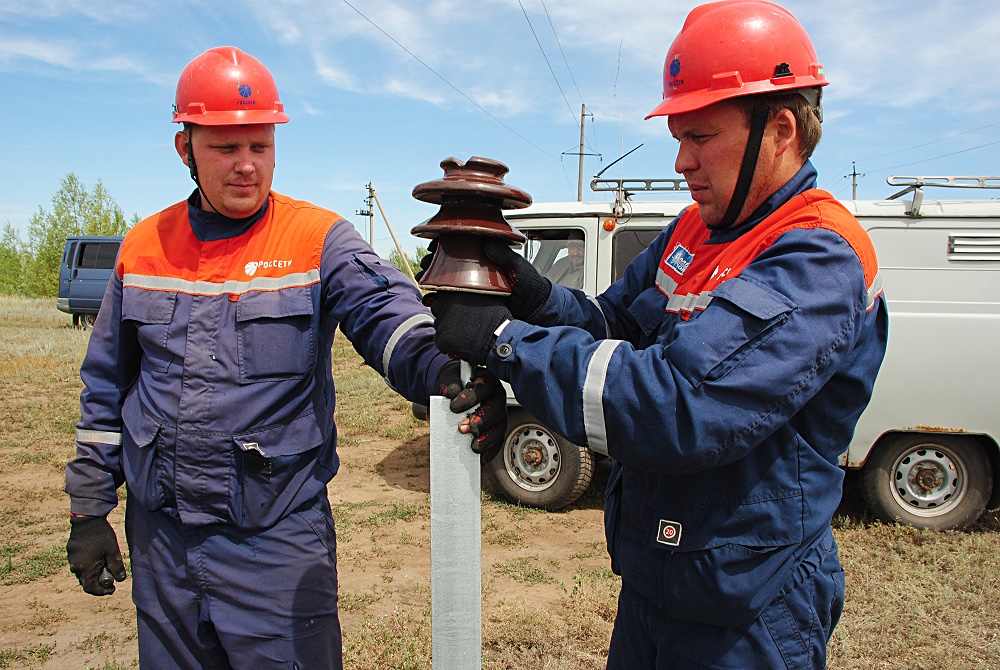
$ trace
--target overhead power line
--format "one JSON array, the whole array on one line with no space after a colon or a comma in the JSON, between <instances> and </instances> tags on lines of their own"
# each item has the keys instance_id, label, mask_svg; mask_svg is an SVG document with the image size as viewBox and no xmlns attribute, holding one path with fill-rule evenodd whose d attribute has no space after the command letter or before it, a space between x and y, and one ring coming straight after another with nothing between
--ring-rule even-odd
<instances>
[{"instance_id":1,"label":"overhead power line","mask_svg":"<svg viewBox=\"0 0 1000 670\"><path fill-rule=\"evenodd\" d=\"M521 0L517 0L537 44L559 90L573 119L574 125L576 122L575 115L558 80L549 60L533 27Z\"/></svg>"},{"instance_id":2,"label":"overhead power line","mask_svg":"<svg viewBox=\"0 0 1000 670\"><path fill-rule=\"evenodd\" d=\"M548 12L544 0L540 0L542 6L563 60L571 79L580 99L581 104L585 103L580 92L567 59L561 45L561 43L556 32L554 25Z\"/></svg>"},{"instance_id":3,"label":"overhead power line","mask_svg":"<svg viewBox=\"0 0 1000 670\"><path fill-rule=\"evenodd\" d=\"M449 81L384 30L347 0L341 0L350 8L400 48L460 95L492 119L522 140L533 147L552 158L559 160L559 158L526 138L487 110Z\"/></svg>"},{"instance_id":4,"label":"overhead power line","mask_svg":"<svg viewBox=\"0 0 1000 670\"><path fill-rule=\"evenodd\" d=\"M950 135L928 142L919 145L873 156L861 160L871 160L901 153L924 147L958 137L991 127L1000 124L1000 121L998 121L966 131Z\"/></svg>"},{"instance_id":5,"label":"overhead power line","mask_svg":"<svg viewBox=\"0 0 1000 670\"><path fill-rule=\"evenodd\" d=\"M991 142L961 150L941 155L897 165L876 168L876 171L893 169L923 163L977 150L982 148L995 145L1000 144L1000 140Z\"/></svg>"}]
</instances>

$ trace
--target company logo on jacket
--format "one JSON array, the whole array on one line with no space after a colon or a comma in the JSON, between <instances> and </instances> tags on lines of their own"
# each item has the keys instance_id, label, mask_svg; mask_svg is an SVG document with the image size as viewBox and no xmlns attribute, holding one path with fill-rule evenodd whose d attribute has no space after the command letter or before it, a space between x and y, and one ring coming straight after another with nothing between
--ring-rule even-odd
<instances>
[{"instance_id":1,"label":"company logo on jacket","mask_svg":"<svg viewBox=\"0 0 1000 670\"><path fill-rule=\"evenodd\" d=\"M665 263L671 268L679 274L683 275L694 259L694 255L681 245L679 243L665 259Z\"/></svg>"},{"instance_id":2,"label":"company logo on jacket","mask_svg":"<svg viewBox=\"0 0 1000 670\"><path fill-rule=\"evenodd\" d=\"M277 269L289 267L293 262L290 260L270 260L268 261L252 261L247 263L244 268L245 273L249 276L253 276L257 271L259 269L266 269L273 268Z\"/></svg>"}]
</instances>

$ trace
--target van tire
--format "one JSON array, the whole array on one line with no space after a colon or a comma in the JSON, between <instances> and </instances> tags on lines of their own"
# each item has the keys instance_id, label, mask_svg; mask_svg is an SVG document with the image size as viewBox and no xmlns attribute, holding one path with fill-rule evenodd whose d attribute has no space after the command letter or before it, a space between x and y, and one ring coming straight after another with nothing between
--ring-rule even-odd
<instances>
[{"instance_id":1,"label":"van tire","mask_svg":"<svg viewBox=\"0 0 1000 670\"><path fill-rule=\"evenodd\" d=\"M511 407L508 412L508 430L502 451L483 468L483 482L487 490L513 503L553 511L570 505L584 494L592 481L594 470L594 455L589 449L573 444L544 425L523 409Z\"/></svg>"},{"instance_id":2,"label":"van tire","mask_svg":"<svg viewBox=\"0 0 1000 670\"><path fill-rule=\"evenodd\" d=\"M77 328L86 329L93 327L94 323L96 322L97 314L91 313L75 313L72 315L73 321L73 326Z\"/></svg>"},{"instance_id":3,"label":"van tire","mask_svg":"<svg viewBox=\"0 0 1000 670\"><path fill-rule=\"evenodd\" d=\"M862 471L862 493L869 511L877 518L885 522L897 521L914 527L940 530L962 528L974 522L984 511L992 490L992 471L988 457L979 443L973 438L933 433L904 433L885 437L873 451Z\"/></svg>"}]
</instances>

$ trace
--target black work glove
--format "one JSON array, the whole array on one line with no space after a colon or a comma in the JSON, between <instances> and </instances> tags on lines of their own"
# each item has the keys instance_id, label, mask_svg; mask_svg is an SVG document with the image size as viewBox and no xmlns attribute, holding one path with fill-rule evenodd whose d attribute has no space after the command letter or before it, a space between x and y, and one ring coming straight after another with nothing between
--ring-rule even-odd
<instances>
[{"instance_id":1,"label":"black work glove","mask_svg":"<svg viewBox=\"0 0 1000 670\"><path fill-rule=\"evenodd\" d=\"M430 307L434 317L435 343L441 351L457 357L479 367L484 364L495 337L494 332L501 323L513 317L503 298L491 295L452 291L439 291L425 296L424 301Z\"/></svg>"},{"instance_id":2,"label":"black work glove","mask_svg":"<svg viewBox=\"0 0 1000 670\"><path fill-rule=\"evenodd\" d=\"M512 293L507 302L514 318L530 322L547 301L552 289L552 282L540 274L529 261L512 249L508 244L496 239L486 239L483 244L483 249L487 257L499 265L511 287Z\"/></svg>"},{"instance_id":3,"label":"black work glove","mask_svg":"<svg viewBox=\"0 0 1000 670\"><path fill-rule=\"evenodd\" d=\"M127 576L115 532L105 517L94 516L70 517L71 530L66 549L70 569L77 577L85 592L98 596L111 595L115 590L114 581L123 582Z\"/></svg>"},{"instance_id":4,"label":"black work glove","mask_svg":"<svg viewBox=\"0 0 1000 670\"><path fill-rule=\"evenodd\" d=\"M451 361L442 368L437 381L439 393L451 399L450 410L455 413L462 413L477 408L469 415L472 438L471 449L480 455L481 464L487 464L499 453L505 440L507 424L507 402L506 392L500 380L484 367L477 367L473 373L473 379L463 385L460 373L461 364L457 361Z\"/></svg>"}]
</instances>

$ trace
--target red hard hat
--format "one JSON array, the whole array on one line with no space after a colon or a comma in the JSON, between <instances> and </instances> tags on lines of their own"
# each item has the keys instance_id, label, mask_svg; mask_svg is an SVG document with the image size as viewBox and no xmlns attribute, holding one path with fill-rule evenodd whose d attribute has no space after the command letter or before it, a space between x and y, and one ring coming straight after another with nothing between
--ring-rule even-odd
<instances>
[{"instance_id":1,"label":"red hard hat","mask_svg":"<svg viewBox=\"0 0 1000 670\"><path fill-rule=\"evenodd\" d=\"M818 89L828 83L809 36L794 16L781 6L765 0L724 0L698 6L690 12L681 30L669 48L663 68L663 100L646 118L682 113L703 108L720 101L736 97L793 90ZM810 101L818 108L819 96L817 91Z\"/></svg>"},{"instance_id":2,"label":"red hard hat","mask_svg":"<svg viewBox=\"0 0 1000 670\"><path fill-rule=\"evenodd\" d=\"M289 118L284 112L273 77L261 62L235 47L216 47L205 52L192 60L183 70L178 80L174 107L173 122L212 126L252 124L280 124L288 122Z\"/></svg>"}]
</instances>

